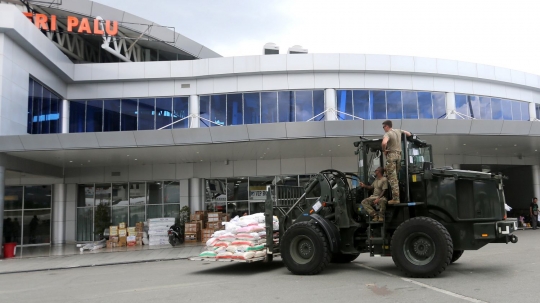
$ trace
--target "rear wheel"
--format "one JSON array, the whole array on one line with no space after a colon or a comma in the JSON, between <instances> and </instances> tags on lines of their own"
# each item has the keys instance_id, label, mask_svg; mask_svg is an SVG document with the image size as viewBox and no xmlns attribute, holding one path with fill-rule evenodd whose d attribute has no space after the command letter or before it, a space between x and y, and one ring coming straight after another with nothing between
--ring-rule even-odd
<instances>
[{"instance_id":1,"label":"rear wheel","mask_svg":"<svg viewBox=\"0 0 540 303\"><path fill-rule=\"evenodd\" d=\"M330 261L332 255L329 249L328 242L325 236L313 221L308 222L299 222L294 224L286 231L281 240L281 257L286 266L293 274L304 275L314 275L323 271Z\"/></svg>"},{"instance_id":2,"label":"rear wheel","mask_svg":"<svg viewBox=\"0 0 540 303\"><path fill-rule=\"evenodd\" d=\"M447 230L442 224L435 220L427 217L416 217L403 222L396 230L392 238L391 246L392 254L392 258L397 267L408 276L413 277L427 278L437 276L444 271L451 261L453 253L453 243L450 235Z\"/></svg>"},{"instance_id":3,"label":"rear wheel","mask_svg":"<svg viewBox=\"0 0 540 303\"><path fill-rule=\"evenodd\" d=\"M331 262L334 263L349 263L355 260L359 255L359 253L353 254L347 254L335 253L337 254L333 254L332 257Z\"/></svg>"},{"instance_id":4,"label":"rear wheel","mask_svg":"<svg viewBox=\"0 0 540 303\"><path fill-rule=\"evenodd\" d=\"M464 250L454 250L453 253L451 261L451 263L457 262L456 261L463 255L464 251Z\"/></svg>"}]
</instances>

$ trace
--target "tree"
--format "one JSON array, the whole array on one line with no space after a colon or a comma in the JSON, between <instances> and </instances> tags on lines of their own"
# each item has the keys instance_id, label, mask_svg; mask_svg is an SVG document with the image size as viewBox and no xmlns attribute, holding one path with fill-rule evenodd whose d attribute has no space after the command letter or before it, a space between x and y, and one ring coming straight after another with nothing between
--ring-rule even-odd
<instances>
[{"instance_id":1,"label":"tree","mask_svg":"<svg viewBox=\"0 0 540 303\"><path fill-rule=\"evenodd\" d=\"M94 234L97 235L103 235L105 229L109 227L111 223L110 212L110 208L108 207L104 204L98 204L98 205L95 210L94 230ZM98 236L101 241L102 236Z\"/></svg>"},{"instance_id":2,"label":"tree","mask_svg":"<svg viewBox=\"0 0 540 303\"><path fill-rule=\"evenodd\" d=\"M179 219L178 217L175 223L182 228L180 229L184 231L185 223L188 223L190 220L190 214L191 214L189 206L183 206L180 210L179 215Z\"/></svg>"}]
</instances>

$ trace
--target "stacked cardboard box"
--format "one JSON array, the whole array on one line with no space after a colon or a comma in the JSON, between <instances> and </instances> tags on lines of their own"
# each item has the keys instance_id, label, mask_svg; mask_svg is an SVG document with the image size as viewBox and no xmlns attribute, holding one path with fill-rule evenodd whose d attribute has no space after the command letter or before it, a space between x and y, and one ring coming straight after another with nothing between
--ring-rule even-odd
<instances>
[{"instance_id":1,"label":"stacked cardboard box","mask_svg":"<svg viewBox=\"0 0 540 303\"><path fill-rule=\"evenodd\" d=\"M168 239L168 231L170 227L175 224L175 218L155 218L153 219L148 219L148 225L149 245L164 245L169 244Z\"/></svg>"},{"instance_id":2,"label":"stacked cardboard box","mask_svg":"<svg viewBox=\"0 0 540 303\"><path fill-rule=\"evenodd\" d=\"M186 242L193 242L200 241L201 237L201 227L202 221L193 221L190 223L186 223L185 225L185 229L184 234L185 238L184 238Z\"/></svg>"},{"instance_id":3,"label":"stacked cardboard box","mask_svg":"<svg viewBox=\"0 0 540 303\"><path fill-rule=\"evenodd\" d=\"M207 229L202 229L201 233L202 237L202 242L205 243L210 239L211 239L213 234L214 234L215 230L213 229L205 228Z\"/></svg>"}]
</instances>

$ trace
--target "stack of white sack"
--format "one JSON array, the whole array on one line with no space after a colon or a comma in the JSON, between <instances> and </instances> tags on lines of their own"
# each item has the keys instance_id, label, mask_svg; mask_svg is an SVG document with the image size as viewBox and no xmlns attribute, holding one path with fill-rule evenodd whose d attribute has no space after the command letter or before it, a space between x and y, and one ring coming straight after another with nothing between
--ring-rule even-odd
<instances>
[{"instance_id":1,"label":"stack of white sack","mask_svg":"<svg viewBox=\"0 0 540 303\"><path fill-rule=\"evenodd\" d=\"M198 256L205 258L246 260L258 257L264 257L266 253L265 249L267 241L266 237L265 218L264 213L258 213L252 215L240 217L237 216L229 222L224 222L225 230L216 231L206 243L207 249ZM273 230L279 230L279 222L277 217L273 215ZM275 232L272 239L275 244L279 236L279 232Z\"/></svg>"},{"instance_id":2,"label":"stack of white sack","mask_svg":"<svg viewBox=\"0 0 540 303\"><path fill-rule=\"evenodd\" d=\"M175 218L156 218L147 220L149 241L148 240L149 245L164 245L169 244L168 239L168 231L170 227L175 224Z\"/></svg>"}]
</instances>

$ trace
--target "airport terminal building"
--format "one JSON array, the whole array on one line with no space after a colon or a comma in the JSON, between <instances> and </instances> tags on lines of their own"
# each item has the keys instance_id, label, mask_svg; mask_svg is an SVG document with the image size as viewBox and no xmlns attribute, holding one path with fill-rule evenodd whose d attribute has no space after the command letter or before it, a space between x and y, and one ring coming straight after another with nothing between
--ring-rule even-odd
<instances>
[{"instance_id":1,"label":"airport terminal building","mask_svg":"<svg viewBox=\"0 0 540 303\"><path fill-rule=\"evenodd\" d=\"M168 27L98 3L86 0L44 1L27 6L16 0L0 0L0 186L3 190L0 217L11 222L10 237L24 247L94 240L94 215L98 205L106 205L114 223L126 222L131 226L144 219L176 215L184 205L193 210L207 209L233 213L260 212L266 188L279 184L302 186L315 173L329 168L355 173L359 166L352 143L362 136L373 138L383 136L382 121L390 118L396 127L413 132L433 145L435 167L450 166L457 168L505 173L510 177L505 187L507 204L517 209L527 209L531 197L540 193L540 76L493 66L433 58L361 54L312 54L300 49L278 54L264 54L251 56L224 57Z\"/></svg>"}]
</instances>

